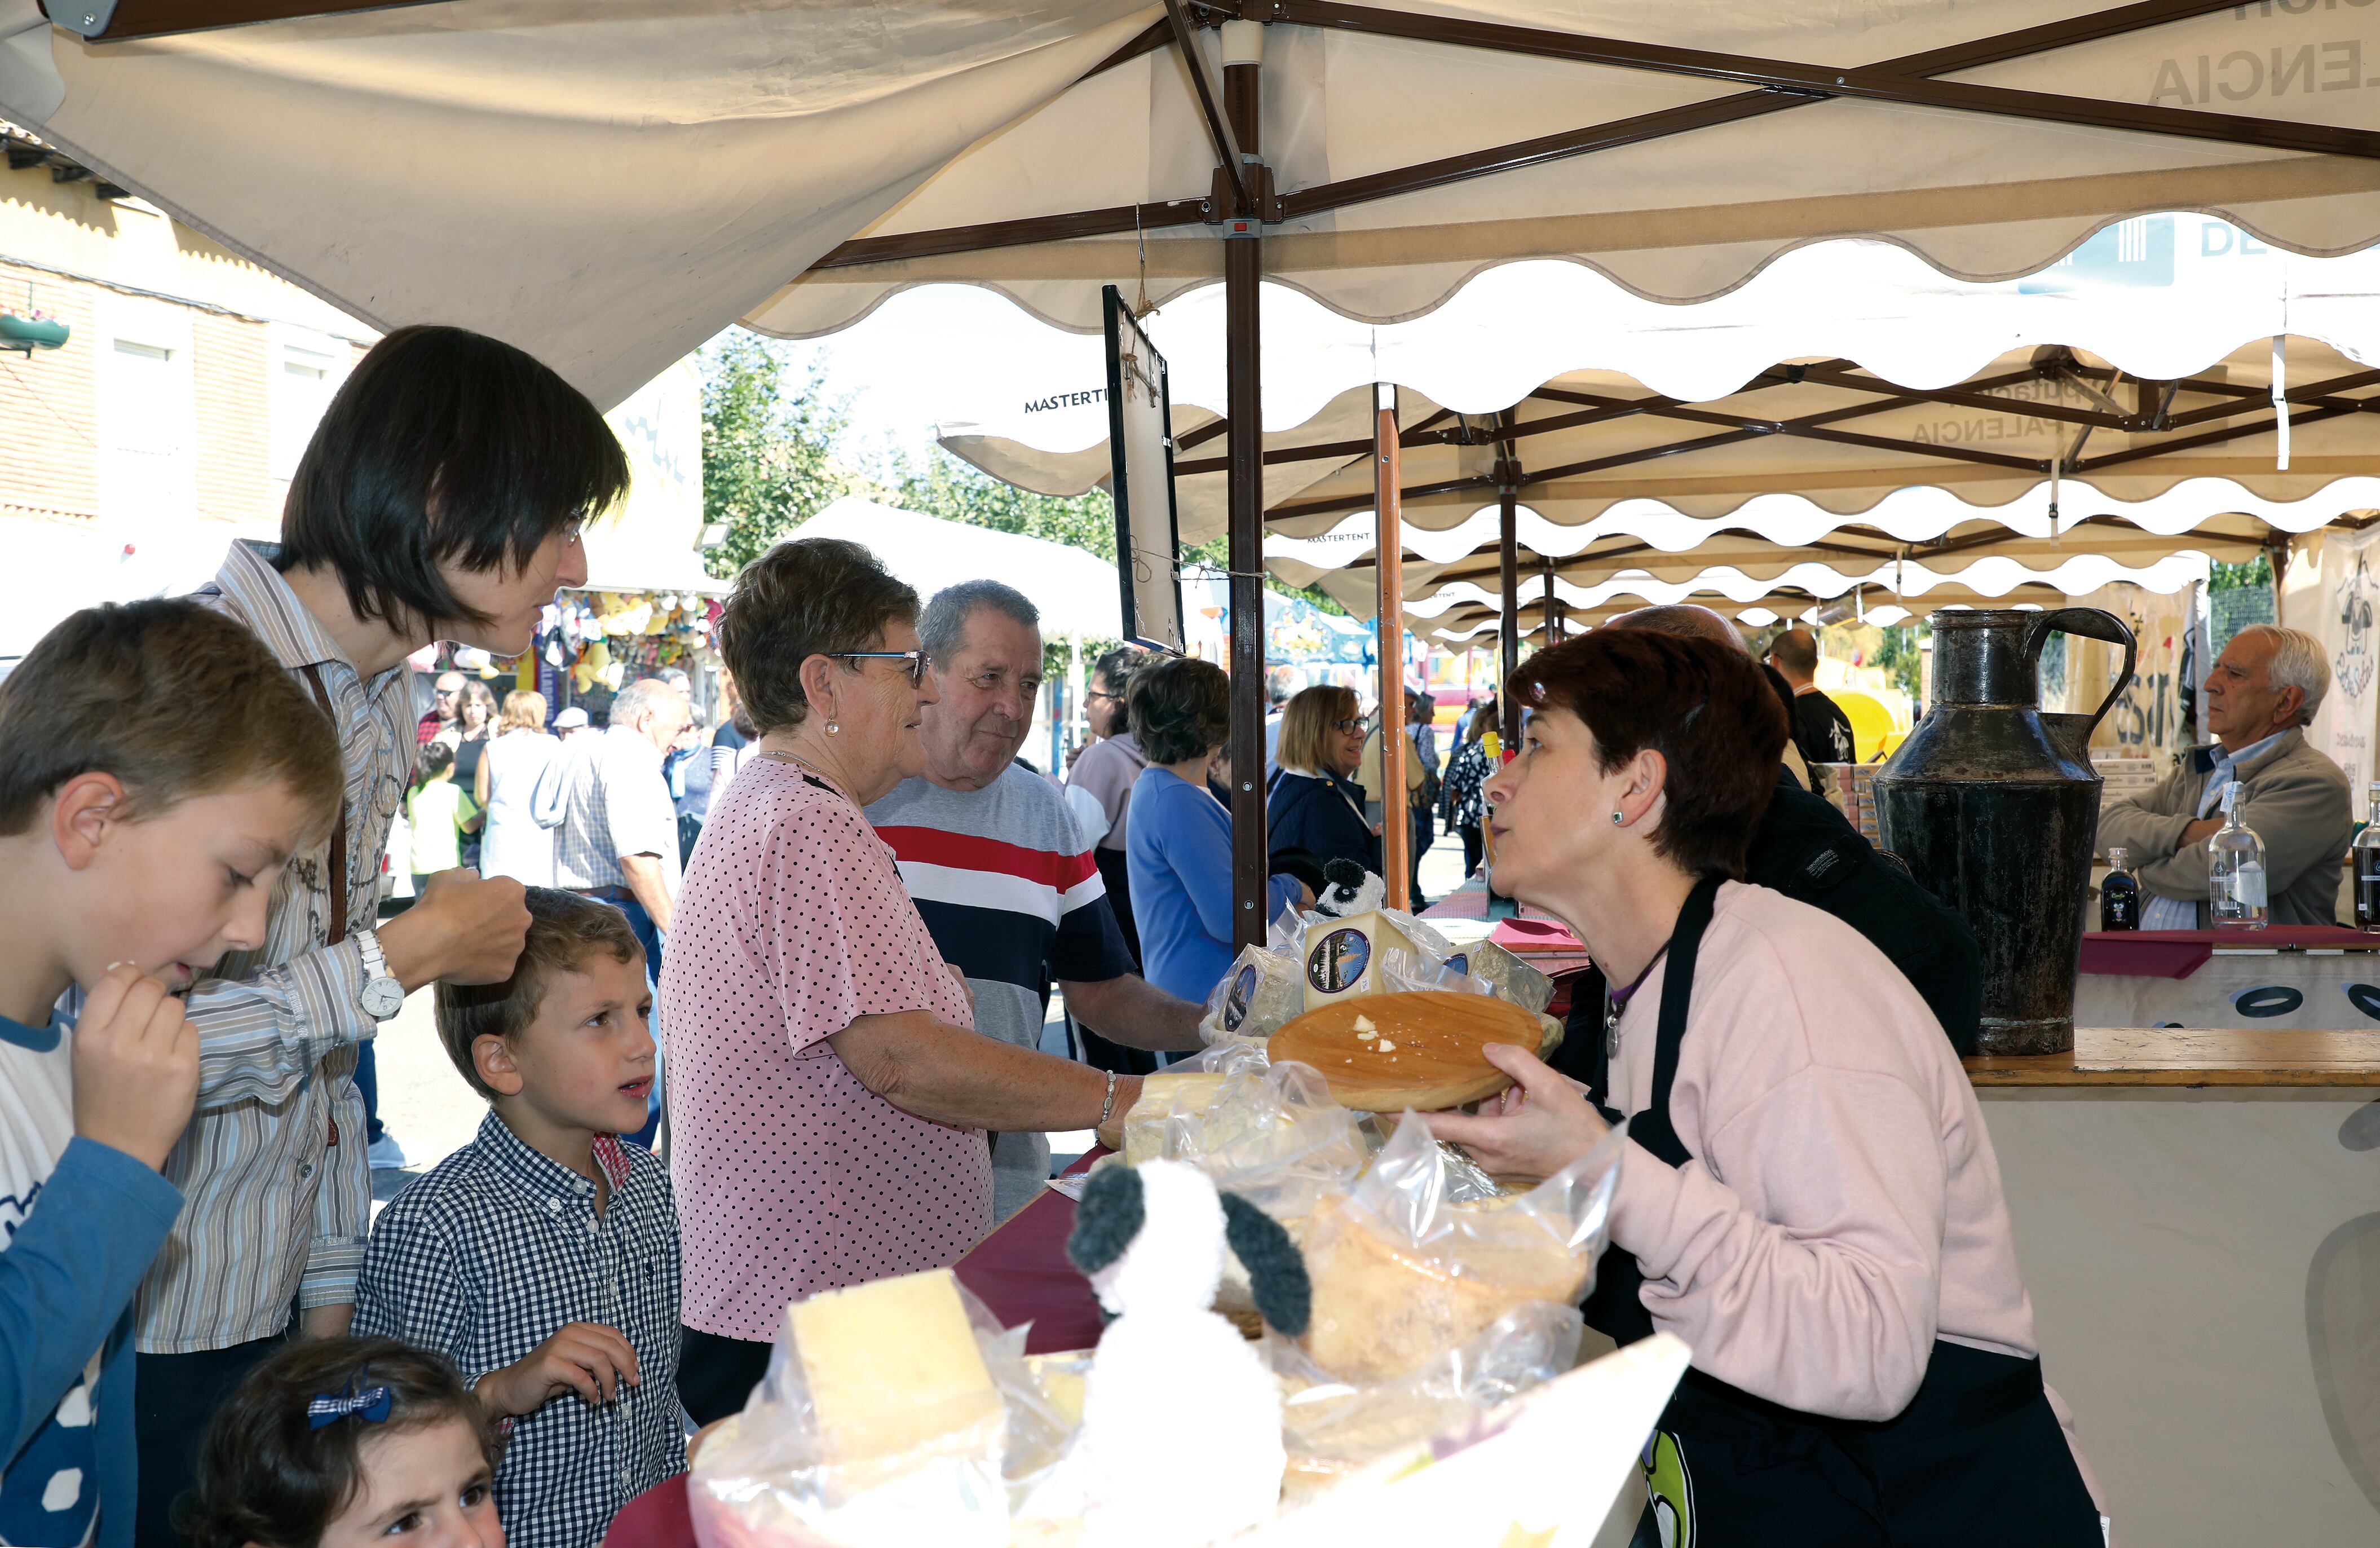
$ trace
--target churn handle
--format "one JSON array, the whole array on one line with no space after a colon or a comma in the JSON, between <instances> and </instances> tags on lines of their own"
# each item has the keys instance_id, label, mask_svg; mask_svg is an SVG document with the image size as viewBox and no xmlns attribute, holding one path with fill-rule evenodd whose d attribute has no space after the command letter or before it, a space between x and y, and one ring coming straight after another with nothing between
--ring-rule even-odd
<instances>
[{"instance_id":1,"label":"churn handle","mask_svg":"<svg viewBox=\"0 0 2380 1548\"><path fill-rule=\"evenodd\" d=\"M2027 628L2025 652L2028 668L2037 676L2040 653L2050 631L2061 631L2121 645L2124 652L2124 664L2105 701L2097 707L2084 734L2085 740L2131 685L2136 662L2137 643L2133 633L2120 618L2100 608L2072 607L2038 613Z\"/></svg>"}]
</instances>

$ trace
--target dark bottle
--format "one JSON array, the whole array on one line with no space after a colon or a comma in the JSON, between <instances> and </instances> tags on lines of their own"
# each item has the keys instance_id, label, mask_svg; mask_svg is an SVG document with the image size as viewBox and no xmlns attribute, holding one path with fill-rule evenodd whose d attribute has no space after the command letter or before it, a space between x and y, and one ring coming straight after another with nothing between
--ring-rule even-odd
<instances>
[{"instance_id":1,"label":"dark bottle","mask_svg":"<svg viewBox=\"0 0 2380 1548\"><path fill-rule=\"evenodd\" d=\"M2111 847L2107 852L2109 871L2101 883L2100 929L2106 932L2136 931L2140 928L2141 891L2139 883L2127 868L2128 850L2120 847Z\"/></svg>"},{"instance_id":2,"label":"dark bottle","mask_svg":"<svg viewBox=\"0 0 2380 1548\"><path fill-rule=\"evenodd\" d=\"M2355 878L2355 928L2367 932L2380 932L2380 821L2368 821L2355 837L2351 850ZM2369 812L2374 820L2380 820L2380 781L2368 786Z\"/></svg>"}]
</instances>

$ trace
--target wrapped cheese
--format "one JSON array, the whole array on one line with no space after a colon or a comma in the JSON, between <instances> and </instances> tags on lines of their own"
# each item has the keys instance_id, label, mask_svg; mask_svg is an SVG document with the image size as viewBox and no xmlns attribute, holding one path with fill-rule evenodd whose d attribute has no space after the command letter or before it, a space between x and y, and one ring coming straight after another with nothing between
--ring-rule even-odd
<instances>
[{"instance_id":1,"label":"wrapped cheese","mask_svg":"<svg viewBox=\"0 0 2380 1548\"><path fill-rule=\"evenodd\" d=\"M1251 945L1244 950L1210 996L1200 1031L1209 1045L1230 1039L1264 1039L1304 1009L1303 981L1297 956Z\"/></svg>"},{"instance_id":2,"label":"wrapped cheese","mask_svg":"<svg viewBox=\"0 0 2380 1548\"><path fill-rule=\"evenodd\" d=\"M1481 941L1449 957L1446 965L1455 971L1485 981L1493 993L1536 1013L1543 1013L1553 996L1553 983L1549 977L1512 952L1489 941Z\"/></svg>"},{"instance_id":3,"label":"wrapped cheese","mask_svg":"<svg viewBox=\"0 0 2380 1548\"><path fill-rule=\"evenodd\" d=\"M1422 948L1398 917L1382 910L1337 920L1313 919L1306 929L1303 967L1303 1008L1308 1011L1348 996L1383 993L1381 953L1392 949L1421 954Z\"/></svg>"},{"instance_id":4,"label":"wrapped cheese","mask_svg":"<svg viewBox=\"0 0 2380 1548\"><path fill-rule=\"evenodd\" d=\"M1623 1132L1617 1129L1587 1154L1520 1198L1456 1202L1457 1183L1422 1118L1407 1114L1364 1176L1343 1196L1323 1201L1307 1224L1303 1243L1312 1286L1312 1320L1304 1346L1317 1366L1342 1381L1378 1382L1402 1377L1454 1348L1514 1310L1537 1301L1573 1306L1588 1286L1594 1256L1600 1250Z\"/></svg>"}]
</instances>

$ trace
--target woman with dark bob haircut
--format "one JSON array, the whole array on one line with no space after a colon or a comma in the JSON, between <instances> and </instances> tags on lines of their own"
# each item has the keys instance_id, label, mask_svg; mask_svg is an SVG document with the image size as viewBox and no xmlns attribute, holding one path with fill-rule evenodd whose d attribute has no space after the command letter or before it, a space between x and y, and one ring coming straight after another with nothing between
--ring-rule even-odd
<instances>
[{"instance_id":1,"label":"woman with dark bob haircut","mask_svg":"<svg viewBox=\"0 0 2380 1548\"><path fill-rule=\"evenodd\" d=\"M965 981L942 958L863 809L924 768L919 713L936 699L916 629L919 599L861 545L836 539L783 542L741 572L720 623L720 646L757 736L756 756L715 800L686 874L659 991L671 1078L671 1151L684 1239L680 1396L698 1424L738 1411L765 1371L786 1303L816 1292L951 1264L990 1227L993 1196L987 1131L1085 1130L1122 1115L1138 1097L1139 1082L977 1034Z\"/></svg>"},{"instance_id":2,"label":"woman with dark bob haircut","mask_svg":"<svg viewBox=\"0 0 2380 1548\"><path fill-rule=\"evenodd\" d=\"M1201 1002L1229 969L1233 954L1231 815L1208 789L1207 779L1228 737L1229 681L1221 668L1196 658L1167 657L1143 666L1133 677L1127 707L1130 731L1148 762L1133 785L1125 845L1132 896L1147 981L1180 998ZM1270 879L1268 920L1292 905L1311 904L1311 893L1293 878L1279 874Z\"/></svg>"},{"instance_id":3,"label":"woman with dark bob haircut","mask_svg":"<svg viewBox=\"0 0 2380 1548\"><path fill-rule=\"evenodd\" d=\"M1739 878L1789 733L1784 710L1751 658L1717 641L1606 628L1540 652L1522 666L1513 687L1532 709L1517 760L1489 778L1496 889L1564 919L1614 986L1606 1019L1607 1090L1584 1091L1517 1047L1488 1052L1520 1084L1478 1115L1432 1115L1430 1127L1504 1178L1548 1176L1627 1118L1629 1137L1588 1321L1623 1344L1666 1329L1690 1344L1694 1359L1645 1454L1649 1503L1638 1542L2097 1546L2100 1518L2074 1447L2046 1392L1993 1149L1970 1083L1925 1002L1876 948L1840 920Z\"/></svg>"}]
</instances>

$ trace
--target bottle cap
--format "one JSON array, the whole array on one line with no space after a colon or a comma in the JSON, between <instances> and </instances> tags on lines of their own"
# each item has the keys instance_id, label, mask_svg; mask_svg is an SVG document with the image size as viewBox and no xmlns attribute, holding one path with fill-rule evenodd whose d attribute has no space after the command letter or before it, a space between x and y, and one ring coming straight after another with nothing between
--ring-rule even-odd
<instances>
[{"instance_id":1,"label":"bottle cap","mask_svg":"<svg viewBox=\"0 0 2380 1548\"><path fill-rule=\"evenodd\" d=\"M2114 870L2121 870L2128 854L2127 848L2120 847L2111 847L2107 851L2109 867Z\"/></svg>"}]
</instances>

